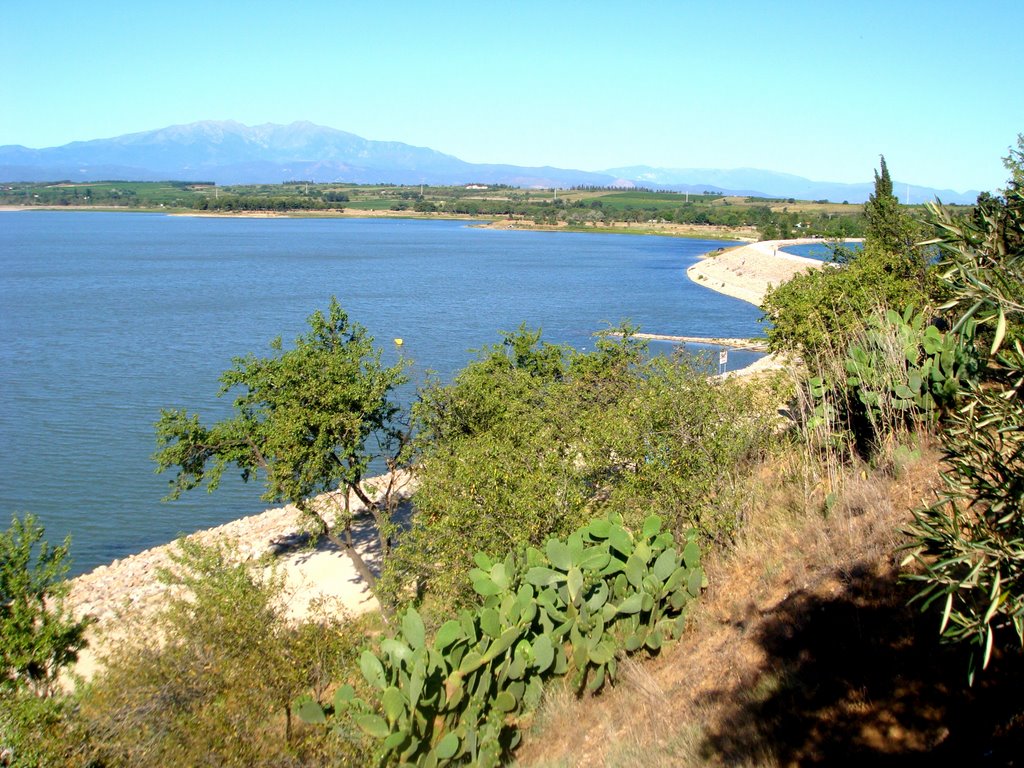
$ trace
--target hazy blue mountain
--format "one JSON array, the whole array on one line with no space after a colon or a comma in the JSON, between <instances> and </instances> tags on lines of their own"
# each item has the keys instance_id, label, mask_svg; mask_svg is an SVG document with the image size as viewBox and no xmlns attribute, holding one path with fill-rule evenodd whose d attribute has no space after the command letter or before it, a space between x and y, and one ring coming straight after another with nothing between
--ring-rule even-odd
<instances>
[{"instance_id":1,"label":"hazy blue mountain","mask_svg":"<svg viewBox=\"0 0 1024 768\"><path fill-rule=\"evenodd\" d=\"M749 168L727 169L685 168L678 169L656 168L648 166L631 166L605 170L607 174L631 179L638 185L661 189L696 192L706 189L710 191L728 191L734 194L807 200L823 199L837 202L846 201L853 203L864 202L874 190L873 180L855 184L815 181L791 174ZM931 201L937 197L946 203L974 203L979 191L971 190L961 193L949 189L938 190L894 180L894 193L904 202L917 203Z\"/></svg>"},{"instance_id":2,"label":"hazy blue mountain","mask_svg":"<svg viewBox=\"0 0 1024 768\"><path fill-rule=\"evenodd\" d=\"M74 142L59 147L35 149L12 145L0 147L0 181L82 180L89 181L114 178L128 180L174 179L179 180L210 180L221 184L274 183L295 179L326 182L421 184L503 183L521 186L543 186L589 184L603 186L615 181L606 175L552 168L526 168L504 165L471 164L434 150L396 142L371 141L347 132L300 121L287 125L267 124L249 127L233 121L206 121L104 139Z\"/></svg>"},{"instance_id":3,"label":"hazy blue mountain","mask_svg":"<svg viewBox=\"0 0 1024 768\"><path fill-rule=\"evenodd\" d=\"M17 145L0 146L0 181L182 180L211 181L221 184L274 183L300 179L318 182L421 184L505 184L524 187L639 186L688 192L714 191L723 193L803 199L863 202L874 187L872 183L844 184L811 181L794 175L753 169L670 169L636 166L595 172L547 167L523 167L499 164L473 164L434 150L401 143L368 140L353 134L307 122L248 126L232 121L205 121L109 138L74 142L58 147L33 149ZM978 192L957 193L910 186L910 201L919 202L939 196L944 202L973 202ZM906 185L896 181L896 192L905 200Z\"/></svg>"}]
</instances>

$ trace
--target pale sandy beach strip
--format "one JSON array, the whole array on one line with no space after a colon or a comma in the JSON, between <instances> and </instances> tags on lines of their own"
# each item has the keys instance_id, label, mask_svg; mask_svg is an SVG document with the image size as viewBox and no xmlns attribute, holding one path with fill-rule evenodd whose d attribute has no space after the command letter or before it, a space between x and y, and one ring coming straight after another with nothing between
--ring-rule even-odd
<instances>
[{"instance_id":1,"label":"pale sandy beach strip","mask_svg":"<svg viewBox=\"0 0 1024 768\"><path fill-rule=\"evenodd\" d=\"M708 253L697 263L687 269L687 275L694 282L715 291L760 307L768 290L808 271L824 268L827 262L788 253L783 250L787 246L817 243L823 245L822 239L812 238L762 241ZM769 354L743 369L729 372L724 376L749 375L768 370L786 367L789 363L773 354Z\"/></svg>"},{"instance_id":2,"label":"pale sandy beach strip","mask_svg":"<svg viewBox=\"0 0 1024 768\"><path fill-rule=\"evenodd\" d=\"M799 239L762 241L706 254L701 261L687 269L687 275L698 284L732 297L760 306L769 288L777 286L806 271L823 268L825 261L788 254L782 248L793 245L823 243L820 239Z\"/></svg>"}]
</instances>

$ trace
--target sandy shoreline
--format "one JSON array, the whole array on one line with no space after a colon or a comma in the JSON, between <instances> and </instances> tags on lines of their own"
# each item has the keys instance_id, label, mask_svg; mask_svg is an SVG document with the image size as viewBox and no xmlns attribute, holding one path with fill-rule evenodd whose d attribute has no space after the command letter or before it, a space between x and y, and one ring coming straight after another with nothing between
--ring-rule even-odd
<instances>
[{"instance_id":1,"label":"sandy shoreline","mask_svg":"<svg viewBox=\"0 0 1024 768\"><path fill-rule=\"evenodd\" d=\"M824 243L820 238L802 238L798 239L760 241L704 254L701 260L687 269L689 279L701 286L760 307L768 290L808 271L825 268L826 262L784 252L783 248L794 245ZM743 369L729 372L724 376L748 375L785 367L787 363L774 354L768 354Z\"/></svg>"},{"instance_id":2,"label":"sandy shoreline","mask_svg":"<svg viewBox=\"0 0 1024 768\"><path fill-rule=\"evenodd\" d=\"M822 239L799 239L762 241L706 254L702 260L688 268L687 274L691 280L703 286L760 307L769 288L777 286L808 270L822 269L826 262L787 253L782 250L786 246L803 244L822 243Z\"/></svg>"}]
</instances>

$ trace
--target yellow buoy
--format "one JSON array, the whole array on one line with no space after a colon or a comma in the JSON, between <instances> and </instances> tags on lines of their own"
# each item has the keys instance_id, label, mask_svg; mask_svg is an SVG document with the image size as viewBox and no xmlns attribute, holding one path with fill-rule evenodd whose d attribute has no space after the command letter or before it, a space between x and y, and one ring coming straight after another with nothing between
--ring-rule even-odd
<instances>
[{"instance_id":1,"label":"yellow buoy","mask_svg":"<svg viewBox=\"0 0 1024 768\"><path fill-rule=\"evenodd\" d=\"M395 337L394 342L396 346L401 346L405 343L404 342L402 338L396 338Z\"/></svg>"}]
</instances>

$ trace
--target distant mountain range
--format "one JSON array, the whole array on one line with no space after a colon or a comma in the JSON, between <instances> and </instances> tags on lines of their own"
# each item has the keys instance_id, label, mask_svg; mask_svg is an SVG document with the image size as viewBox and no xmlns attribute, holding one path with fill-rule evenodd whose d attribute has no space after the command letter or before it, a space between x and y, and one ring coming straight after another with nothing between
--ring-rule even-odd
<instances>
[{"instance_id":1,"label":"distant mountain range","mask_svg":"<svg viewBox=\"0 0 1024 768\"><path fill-rule=\"evenodd\" d=\"M703 188L733 194L803 200L823 200L857 203L864 202L874 190L874 180L861 183L845 183L814 181L795 175L771 171L747 168L733 169L669 169L644 166L609 169L606 173L629 179L637 185L651 188L693 192ZM940 190L894 181L894 193L905 203L923 203L939 198L945 203L962 204L974 204L979 193L976 189L961 193L947 189Z\"/></svg>"},{"instance_id":2,"label":"distant mountain range","mask_svg":"<svg viewBox=\"0 0 1024 768\"><path fill-rule=\"evenodd\" d=\"M0 146L0 182L23 181L175 180L188 181L212 181L218 184L280 183L286 181L452 185L474 183L534 187L611 186L627 188L638 187L696 193L705 191L778 198L863 202L873 189L873 183L845 184L812 181L795 175L752 169L674 169L634 166L594 172L559 168L469 163L431 149L397 142L372 141L346 132L305 122L248 126L232 121L204 121L104 139L74 142L58 147L33 149L18 145ZM947 203L973 203L978 191L938 190L895 182L895 190L902 200L917 203L938 197Z\"/></svg>"}]
</instances>

